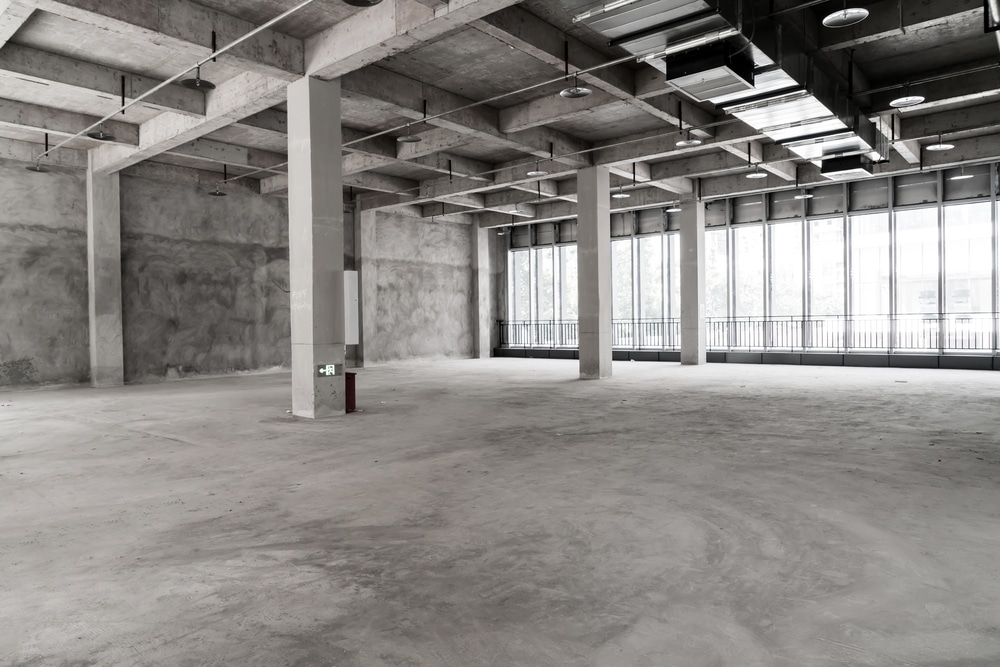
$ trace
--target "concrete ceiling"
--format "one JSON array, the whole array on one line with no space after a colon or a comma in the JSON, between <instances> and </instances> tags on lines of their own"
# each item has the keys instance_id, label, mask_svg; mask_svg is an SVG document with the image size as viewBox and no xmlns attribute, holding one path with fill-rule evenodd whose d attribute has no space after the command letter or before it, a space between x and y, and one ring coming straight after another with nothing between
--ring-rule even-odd
<instances>
[{"instance_id":1,"label":"concrete ceiling","mask_svg":"<svg viewBox=\"0 0 1000 667\"><path fill-rule=\"evenodd\" d=\"M287 149L284 86L307 73L323 78L342 77L346 186L375 194L364 206L419 206L430 217L448 216L485 225L509 224L511 207L522 201L537 221L575 215L575 169L595 163L611 167L616 182L638 181L627 206L656 206L698 193L714 197L828 182L814 163L803 160L749 126L669 86L659 70L631 60L580 77L595 93L578 101L560 98L567 48L571 71L611 62L626 53L573 16L600 3L583 0L386 0L371 9L352 8L339 0L317 0L202 71L220 89L207 95L174 85L115 118L113 145L78 138L69 148L94 151L100 168L121 169L147 161L236 174L283 163ZM720 4L743 18L743 34L756 45L780 24L784 37L843 90L854 85L854 106L876 122L907 83L928 102L878 126L895 143L879 173L901 173L927 167L1000 160L1000 86L997 33L983 33L982 0L859 1L872 15L853 29L831 30L820 26L821 16L842 6L837 2L805 3L800 0L722 0ZM20 158L38 152L46 131L58 142L117 109L123 76L128 100L208 55L213 29L221 46L300 3L296 0L0 0L0 156ZM920 148L939 132L949 133L956 150L932 155ZM288 179L260 172L261 192L282 195ZM705 145L686 149L675 146L681 119ZM748 156L771 175L761 182L744 179ZM417 144L397 144L407 125L424 140ZM62 150L50 159L80 165L81 157ZM550 175L540 178L525 175L538 161ZM495 97L500 99L435 118L439 114Z\"/></svg>"}]
</instances>

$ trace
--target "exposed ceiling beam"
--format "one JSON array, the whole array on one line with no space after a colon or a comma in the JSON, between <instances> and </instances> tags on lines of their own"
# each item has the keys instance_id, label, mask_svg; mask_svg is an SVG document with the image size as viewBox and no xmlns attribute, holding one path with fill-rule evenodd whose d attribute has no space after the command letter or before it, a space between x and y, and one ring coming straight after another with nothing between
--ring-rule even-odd
<instances>
[{"instance_id":1,"label":"exposed ceiling beam","mask_svg":"<svg viewBox=\"0 0 1000 667\"><path fill-rule=\"evenodd\" d=\"M926 72L916 80L936 79L925 83L911 83L906 94L923 96L927 100L924 104L910 108L909 113L917 113L940 106L962 103L986 102L990 98L1000 96L1000 72L995 58L941 70ZM890 101L902 95L906 82L900 82L897 88L872 94L869 115L891 111ZM965 73L980 68L985 69Z\"/></svg>"},{"instance_id":2,"label":"exposed ceiling beam","mask_svg":"<svg viewBox=\"0 0 1000 667\"><path fill-rule=\"evenodd\" d=\"M631 190L629 199L611 199L610 209L612 213L660 207L678 201L679 197L670 193L653 188ZM555 202L534 206L534 217L519 217L518 222L527 223L549 222L577 218L577 204L569 202ZM512 225L512 220L509 214L490 212L485 212L478 215L478 223L481 228L491 228Z\"/></svg>"},{"instance_id":3,"label":"exposed ceiling beam","mask_svg":"<svg viewBox=\"0 0 1000 667\"><path fill-rule=\"evenodd\" d=\"M902 2L898 0L883 0L877 4L866 6L870 13L868 18L857 25L841 29L822 31L819 41L821 50L830 51L853 48L863 44L898 35L909 34L951 24L982 23L982 0L935 0L919 2Z\"/></svg>"},{"instance_id":4,"label":"exposed ceiling beam","mask_svg":"<svg viewBox=\"0 0 1000 667\"><path fill-rule=\"evenodd\" d=\"M7 43L28 19L31 15L33 11L33 7L19 0L0 0L0 49Z\"/></svg>"},{"instance_id":5,"label":"exposed ceiling beam","mask_svg":"<svg viewBox=\"0 0 1000 667\"><path fill-rule=\"evenodd\" d=\"M991 133L1000 130L1000 101L970 107L948 110L920 116L903 115L899 120L899 136L904 140L915 140L933 137L942 134L973 132L980 133Z\"/></svg>"},{"instance_id":6,"label":"exposed ceiling beam","mask_svg":"<svg viewBox=\"0 0 1000 667\"><path fill-rule=\"evenodd\" d=\"M39 152L39 145L31 142L2 138L0 142L0 159L5 159L28 163L34 163ZM87 168L87 155L85 151L64 148L53 152L45 158L45 165L50 165L82 169Z\"/></svg>"},{"instance_id":7,"label":"exposed ceiling beam","mask_svg":"<svg viewBox=\"0 0 1000 667\"><path fill-rule=\"evenodd\" d=\"M81 96L86 99L101 97L109 101L109 108L117 108L120 101L121 87L121 76L125 77L126 100L130 101L158 85L161 81L116 69L14 44L8 44L0 50L0 80L7 78L31 82L48 88L45 93L53 102L51 106L59 106L60 97L65 96L70 100ZM202 93L171 84L143 101L143 105L162 111L169 111L189 116L197 116L205 113L205 97Z\"/></svg>"},{"instance_id":8,"label":"exposed ceiling beam","mask_svg":"<svg viewBox=\"0 0 1000 667\"><path fill-rule=\"evenodd\" d=\"M99 118L82 114L31 104L4 99L0 99L0 126L23 130L30 130L49 133L60 138L70 137L93 125ZM107 131L115 137L115 142L128 145L138 145L139 127L135 125L111 120L106 126Z\"/></svg>"},{"instance_id":9,"label":"exposed ceiling beam","mask_svg":"<svg viewBox=\"0 0 1000 667\"><path fill-rule=\"evenodd\" d=\"M416 189L418 185L416 181L372 172L345 175L343 182L344 187L353 187L365 190L389 193L393 193ZM276 195L288 193L288 175L278 174L261 179L261 194Z\"/></svg>"},{"instance_id":10,"label":"exposed ceiling beam","mask_svg":"<svg viewBox=\"0 0 1000 667\"><path fill-rule=\"evenodd\" d=\"M138 39L165 46L178 53L188 55L193 64L211 53L210 30L216 31L219 47L230 43L255 29L256 25L245 20L210 9L189 0L144 0L140 2L95 2L91 0L30 0L39 9L71 19L106 37L111 44L118 38ZM220 64L293 81L304 73L304 47L302 41L272 30L265 30L218 57Z\"/></svg>"}]
</instances>

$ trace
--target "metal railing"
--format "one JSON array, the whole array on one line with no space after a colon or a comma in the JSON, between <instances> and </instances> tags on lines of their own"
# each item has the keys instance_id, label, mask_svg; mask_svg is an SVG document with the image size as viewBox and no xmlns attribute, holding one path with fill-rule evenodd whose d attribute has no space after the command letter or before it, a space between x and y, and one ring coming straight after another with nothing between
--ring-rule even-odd
<instances>
[{"instance_id":1,"label":"metal railing","mask_svg":"<svg viewBox=\"0 0 1000 667\"><path fill-rule=\"evenodd\" d=\"M935 314L848 316L707 318L707 348L716 351L749 351L862 353L867 352L958 353L998 354L1000 319L997 313L959 313L942 315ZM501 346L520 348L577 348L579 334L577 321L498 321ZM612 324L612 346L619 349L679 350L681 342L680 319L614 320Z\"/></svg>"}]
</instances>

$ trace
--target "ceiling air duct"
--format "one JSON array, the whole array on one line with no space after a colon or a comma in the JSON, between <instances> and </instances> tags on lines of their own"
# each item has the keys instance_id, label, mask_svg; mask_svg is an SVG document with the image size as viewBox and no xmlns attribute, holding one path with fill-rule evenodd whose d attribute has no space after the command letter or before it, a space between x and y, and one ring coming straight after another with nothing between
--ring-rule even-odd
<instances>
[{"instance_id":1,"label":"ceiling air duct","mask_svg":"<svg viewBox=\"0 0 1000 667\"><path fill-rule=\"evenodd\" d=\"M854 155L823 160L821 164L821 174L825 177L834 180L848 180L869 177L873 175L870 159L862 155Z\"/></svg>"},{"instance_id":2,"label":"ceiling air duct","mask_svg":"<svg viewBox=\"0 0 1000 667\"><path fill-rule=\"evenodd\" d=\"M666 57L666 77L668 82L700 101L713 100L725 95L754 90L754 63L752 59L740 52L728 42L720 42Z\"/></svg>"}]
</instances>

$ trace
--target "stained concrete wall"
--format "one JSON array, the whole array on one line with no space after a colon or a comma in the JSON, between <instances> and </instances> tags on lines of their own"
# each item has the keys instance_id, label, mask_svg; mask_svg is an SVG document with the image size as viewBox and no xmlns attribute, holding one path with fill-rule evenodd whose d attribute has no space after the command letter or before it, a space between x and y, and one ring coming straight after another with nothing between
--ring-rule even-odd
<instances>
[{"instance_id":1,"label":"stained concrete wall","mask_svg":"<svg viewBox=\"0 0 1000 667\"><path fill-rule=\"evenodd\" d=\"M290 364L288 277L287 201L278 198L264 197L233 187L226 198L210 197L198 186L122 176L123 324L126 380L137 381L194 374L218 373L265 368Z\"/></svg>"},{"instance_id":2,"label":"stained concrete wall","mask_svg":"<svg viewBox=\"0 0 1000 667\"><path fill-rule=\"evenodd\" d=\"M89 372L85 172L55 168L48 174L26 172L24 163L0 160L0 386L42 383L72 383L88 381Z\"/></svg>"},{"instance_id":3,"label":"stained concrete wall","mask_svg":"<svg viewBox=\"0 0 1000 667\"><path fill-rule=\"evenodd\" d=\"M470 225L428 220L398 212L379 212L376 216L375 245L369 266L375 270L377 287L374 326L366 327L369 337L365 345L365 361L376 363L401 359L447 357L468 357L473 354L474 318L472 255L472 229Z\"/></svg>"}]
</instances>

